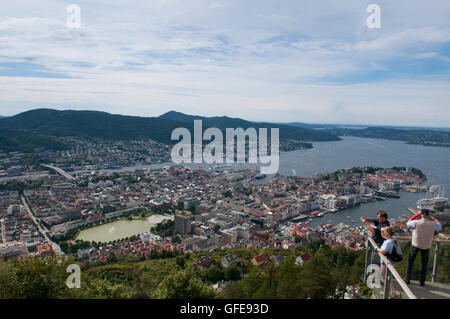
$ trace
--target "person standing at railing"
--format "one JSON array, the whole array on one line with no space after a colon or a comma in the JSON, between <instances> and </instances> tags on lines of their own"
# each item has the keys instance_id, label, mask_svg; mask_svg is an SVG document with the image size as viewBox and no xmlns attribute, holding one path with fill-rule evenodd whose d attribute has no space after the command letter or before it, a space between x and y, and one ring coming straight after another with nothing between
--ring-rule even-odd
<instances>
[{"instance_id":1,"label":"person standing at railing","mask_svg":"<svg viewBox=\"0 0 450 319\"><path fill-rule=\"evenodd\" d=\"M361 221L365 224L368 230L372 233L372 237L377 245L380 246L383 244L384 240L381 233L381 228L390 226L390 222L388 220L388 216L387 212L383 210L379 210L377 214L377 219L368 218L364 217L361 217ZM367 223L370 222L374 224L374 226L373 226Z\"/></svg>"},{"instance_id":2,"label":"person standing at railing","mask_svg":"<svg viewBox=\"0 0 450 319\"><path fill-rule=\"evenodd\" d=\"M372 235L372 237L375 242L379 247L383 244L384 240L381 233L381 229L384 227L389 227L390 223L388 220L388 216L387 212L383 210L379 210L377 214L377 219L368 218L364 217L361 217L361 221L363 222ZM373 253L371 259L373 263L379 263L379 257L377 253ZM374 226L369 224L368 222L373 223Z\"/></svg>"},{"instance_id":3,"label":"person standing at railing","mask_svg":"<svg viewBox=\"0 0 450 319\"><path fill-rule=\"evenodd\" d=\"M384 239L384 241L380 248L376 248L375 251L387 257L390 263L394 265L397 262L390 258L394 255L394 249L399 249L395 247L398 243L393 235L395 231L390 227L383 227L381 230L381 234ZM381 258L381 280L384 284L384 280L386 271L386 265ZM393 298L396 294L395 288L391 285L390 294Z\"/></svg>"},{"instance_id":4,"label":"person standing at railing","mask_svg":"<svg viewBox=\"0 0 450 319\"><path fill-rule=\"evenodd\" d=\"M441 223L431 215L431 211L427 209L422 209L422 210L410 218L406 225L410 229L412 229L412 241L407 266L406 275L404 281L408 284L410 283L411 275L415 258L420 251L422 266L420 276L420 286L425 286L427 268L429 257L429 253L432 243L434 232L442 229ZM418 220L419 216L422 218Z\"/></svg>"}]
</instances>

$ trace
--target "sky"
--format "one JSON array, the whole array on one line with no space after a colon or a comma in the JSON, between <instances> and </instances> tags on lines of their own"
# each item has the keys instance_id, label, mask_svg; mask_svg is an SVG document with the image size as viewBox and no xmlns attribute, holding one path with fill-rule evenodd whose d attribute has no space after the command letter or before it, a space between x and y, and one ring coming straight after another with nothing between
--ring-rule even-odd
<instances>
[{"instance_id":1,"label":"sky","mask_svg":"<svg viewBox=\"0 0 450 319\"><path fill-rule=\"evenodd\" d=\"M307 1L293 0L186 0L16 0L3 3L0 13L0 115L9 116L35 108L86 110L100 110L116 114L144 116L157 116L171 110L197 115L238 117L255 121L357 124L450 127L450 1L444 0L348 0L344 1L326 0ZM371 3L380 6L380 28L368 28L366 20L372 14L366 10ZM66 10L71 3L80 7L80 28L69 28L67 21L71 13Z\"/></svg>"}]
</instances>

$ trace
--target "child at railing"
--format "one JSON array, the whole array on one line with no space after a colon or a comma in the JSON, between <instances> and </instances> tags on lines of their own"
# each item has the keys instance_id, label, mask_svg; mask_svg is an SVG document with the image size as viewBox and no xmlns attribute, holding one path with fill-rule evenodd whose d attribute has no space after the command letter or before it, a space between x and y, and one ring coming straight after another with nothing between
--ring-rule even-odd
<instances>
[{"instance_id":1,"label":"child at railing","mask_svg":"<svg viewBox=\"0 0 450 319\"><path fill-rule=\"evenodd\" d=\"M390 256L395 255L394 248L399 245L395 241L397 240L393 237L394 231L391 227L383 227L381 230L381 235L385 240L380 248L376 248L376 252L377 252L387 257L389 261L394 265L396 261L389 259ZM387 267L382 258L381 259L381 282L385 285L384 280L386 272L386 267ZM397 294L395 289L391 284L390 295L392 298Z\"/></svg>"}]
</instances>

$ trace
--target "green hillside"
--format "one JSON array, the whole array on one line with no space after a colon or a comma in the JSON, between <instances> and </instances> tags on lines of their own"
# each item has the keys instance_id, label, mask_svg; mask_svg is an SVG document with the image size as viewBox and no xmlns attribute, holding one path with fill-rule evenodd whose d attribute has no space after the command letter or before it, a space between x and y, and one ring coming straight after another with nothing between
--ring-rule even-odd
<instances>
[{"instance_id":1,"label":"green hillside","mask_svg":"<svg viewBox=\"0 0 450 319\"><path fill-rule=\"evenodd\" d=\"M38 147L55 150L64 149L65 145L57 141L52 137L66 137L70 136L79 137L101 138L117 140L126 140L138 138L148 138L164 144L172 144L171 137L172 131L179 127L185 127L193 133L194 119L203 119L203 128L216 127L222 130L225 138L225 128L236 128L240 127L246 129L250 127L259 128L280 128L280 141L336 141L341 139L337 136L326 132L312 129L267 123L258 123L246 121L238 118L220 117L207 117L193 116L175 112L169 112L157 118L153 117L142 117L117 115L96 111L61 111L49 109L36 109L13 116L0 119L0 149L7 151L22 151L29 152ZM305 143L304 147L311 147Z\"/></svg>"},{"instance_id":2,"label":"green hillside","mask_svg":"<svg viewBox=\"0 0 450 319\"><path fill-rule=\"evenodd\" d=\"M70 258L58 263L56 259L38 259L22 261L0 262L0 298L50 299L69 298L129 298L135 294L145 294L151 298L174 299L235 298L241 299L260 298L341 298L343 286L361 284L364 266L364 253L340 247L332 248L314 243L304 247L299 247L294 250L284 250L280 248L217 250L210 252L196 252L188 254L180 254L169 252L151 255L147 259L125 256L119 260L113 255L107 261L81 264L81 289L69 289L64 285L67 277L66 267L73 262ZM254 266L251 261L253 256L263 253L272 256L285 256L284 260L278 265L271 261L264 265ZM220 265L221 257L234 252L239 258L239 264L225 268ZM211 256L216 262L208 268L200 268L195 265L198 259L206 255ZM222 280L231 282L222 293L215 292L211 285ZM312 258L301 265L295 265L295 258L307 252Z\"/></svg>"},{"instance_id":3,"label":"green hillside","mask_svg":"<svg viewBox=\"0 0 450 319\"><path fill-rule=\"evenodd\" d=\"M232 118L224 116L220 117L210 117L194 116L174 111L170 111L160 116L159 119L173 120L188 123L193 123L194 120L202 120L203 128L215 127L225 131L226 128L236 128L240 127L246 129L250 127L259 128L279 128L280 132L280 140L313 141L337 141L341 139L338 136L325 132L308 128L291 126L289 125L269 123L264 123L247 121L239 118Z\"/></svg>"},{"instance_id":4,"label":"green hillside","mask_svg":"<svg viewBox=\"0 0 450 319\"><path fill-rule=\"evenodd\" d=\"M124 140L133 138L146 137L162 142L169 142L171 131L182 124L180 123L154 118L149 118L130 116L115 115L104 112L92 111L60 111L48 109L38 109L29 111L10 117L0 119L0 129L14 129L33 132L38 134L62 137L63 136L93 137L97 138L118 139Z\"/></svg>"},{"instance_id":5,"label":"green hillside","mask_svg":"<svg viewBox=\"0 0 450 319\"><path fill-rule=\"evenodd\" d=\"M50 137L46 136L42 136L34 133L15 130L0 129L0 150L8 152L19 151L24 152L28 152L32 153L37 148L43 148L51 150L62 150L66 148L66 145L57 141Z\"/></svg>"}]
</instances>

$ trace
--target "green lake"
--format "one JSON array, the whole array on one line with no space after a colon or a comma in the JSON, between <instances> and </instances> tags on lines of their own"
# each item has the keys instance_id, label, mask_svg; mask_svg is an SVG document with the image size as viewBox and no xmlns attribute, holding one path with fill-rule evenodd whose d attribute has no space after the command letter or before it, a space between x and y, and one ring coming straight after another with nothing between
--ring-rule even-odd
<instances>
[{"instance_id":1,"label":"green lake","mask_svg":"<svg viewBox=\"0 0 450 319\"><path fill-rule=\"evenodd\" d=\"M149 232L151 227L156 224L161 222L164 219L173 219L173 216L154 215L145 220L119 220L111 223L105 224L82 230L76 238L77 239L88 241L104 242L108 242L144 233Z\"/></svg>"}]
</instances>

